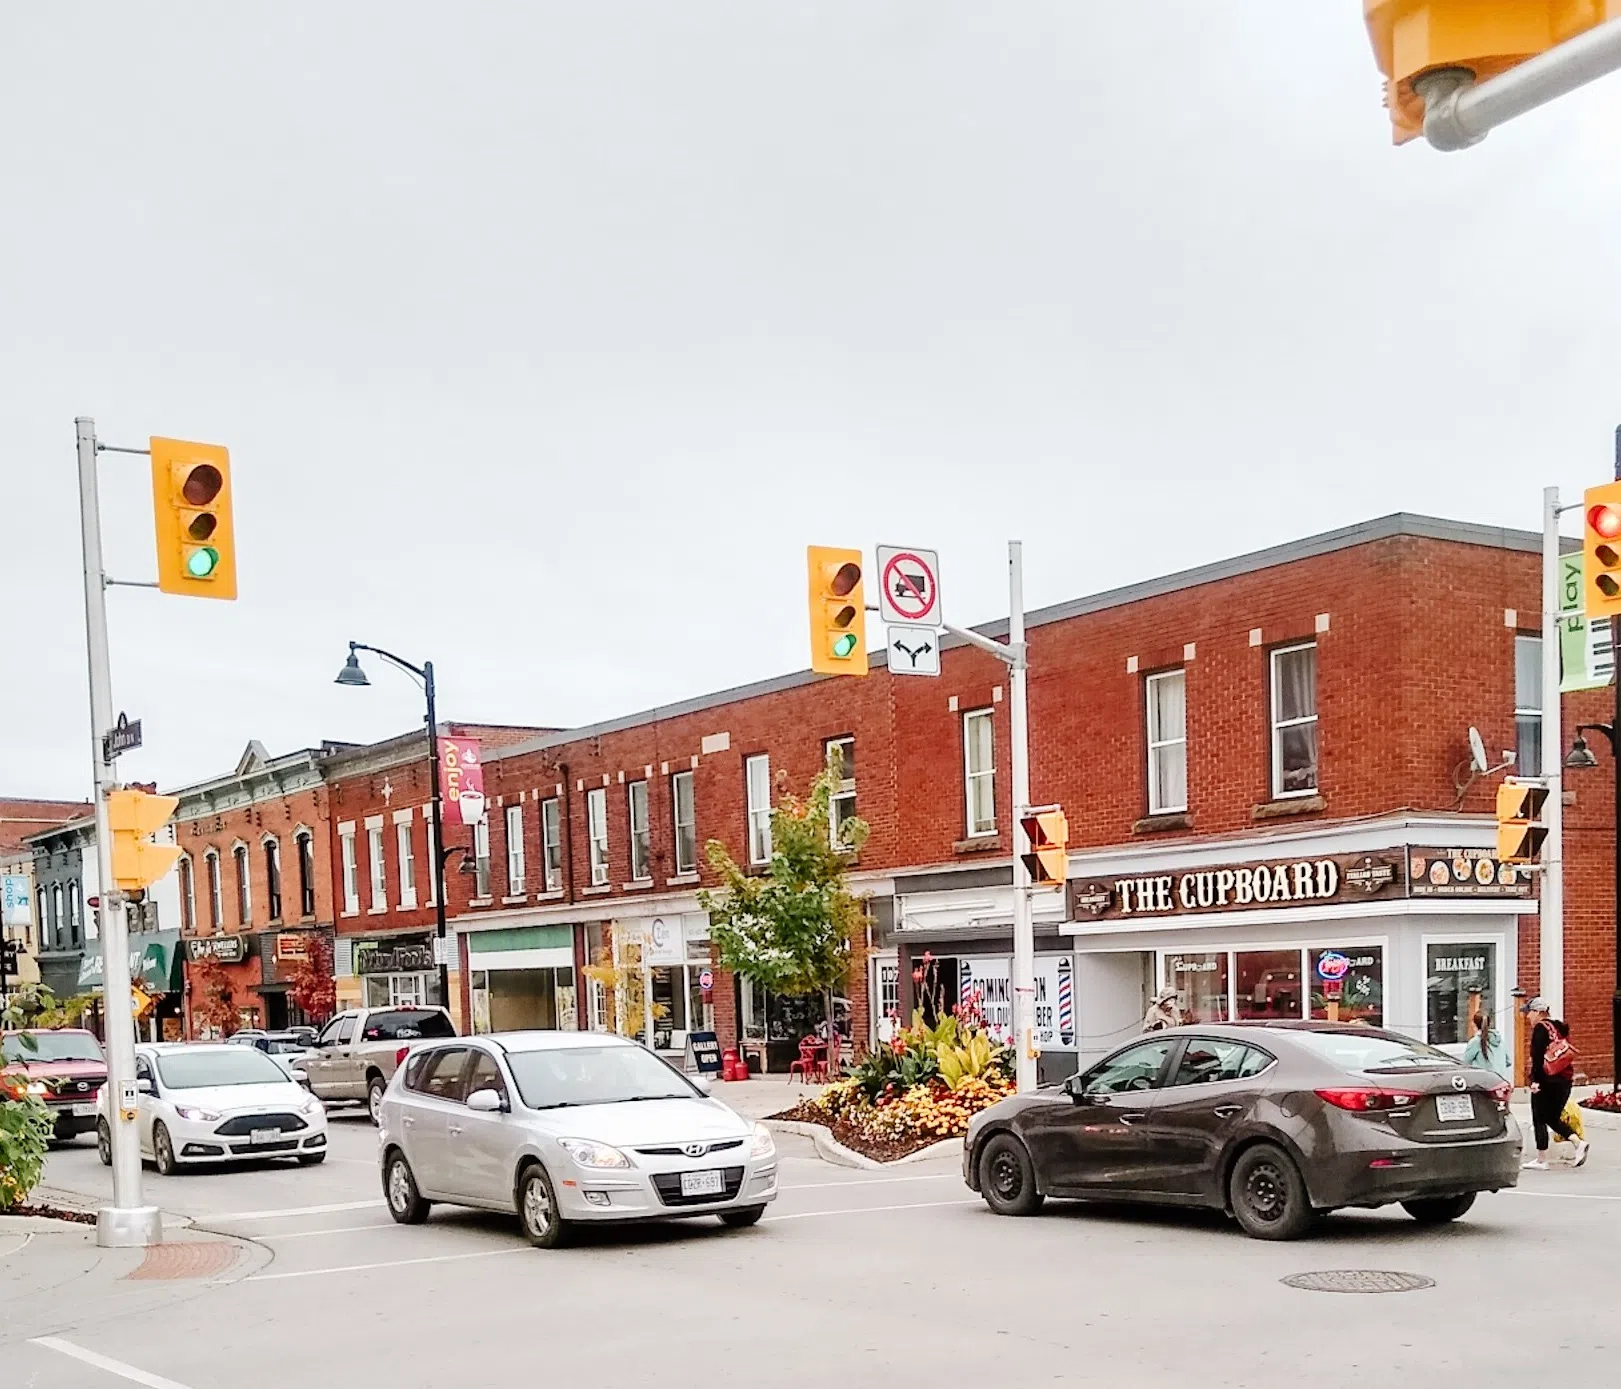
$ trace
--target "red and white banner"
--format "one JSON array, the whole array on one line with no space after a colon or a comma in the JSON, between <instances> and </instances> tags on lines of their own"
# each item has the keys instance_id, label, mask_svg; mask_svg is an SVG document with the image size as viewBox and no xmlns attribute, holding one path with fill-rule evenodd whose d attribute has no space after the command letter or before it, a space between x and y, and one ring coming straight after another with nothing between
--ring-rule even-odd
<instances>
[{"instance_id":1,"label":"red and white banner","mask_svg":"<svg viewBox=\"0 0 1621 1389\"><path fill-rule=\"evenodd\" d=\"M485 819L484 782L479 739L441 736L439 740L440 767L442 794L447 807L447 823L472 825Z\"/></svg>"}]
</instances>

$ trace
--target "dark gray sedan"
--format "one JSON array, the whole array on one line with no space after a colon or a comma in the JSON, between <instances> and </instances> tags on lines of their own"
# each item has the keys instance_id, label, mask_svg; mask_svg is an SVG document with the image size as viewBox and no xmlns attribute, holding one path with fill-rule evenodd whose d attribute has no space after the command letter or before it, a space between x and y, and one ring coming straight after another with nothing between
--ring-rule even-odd
<instances>
[{"instance_id":1,"label":"dark gray sedan","mask_svg":"<svg viewBox=\"0 0 1621 1389\"><path fill-rule=\"evenodd\" d=\"M1342 1207L1375 1207L1398 1202L1420 1223L1440 1223L1462 1217L1479 1193L1516 1185L1523 1139L1509 1108L1511 1086L1491 1072L1463 1066L1448 1054L1394 1033L1362 1026L1319 1023L1203 1025L1162 1031L1136 1040L1063 1084L1000 1102L974 1117L965 1142L964 1179L1000 1215L1034 1215L1046 1196L1184 1205L1225 1210L1254 1238L1287 1239L1306 1233L1315 1218Z\"/></svg>"}]
</instances>

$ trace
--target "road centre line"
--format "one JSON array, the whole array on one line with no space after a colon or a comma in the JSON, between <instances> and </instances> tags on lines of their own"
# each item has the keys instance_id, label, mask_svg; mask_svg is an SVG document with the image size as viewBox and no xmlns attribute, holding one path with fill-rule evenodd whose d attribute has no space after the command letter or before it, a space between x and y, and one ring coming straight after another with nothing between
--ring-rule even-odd
<instances>
[{"instance_id":1,"label":"road centre line","mask_svg":"<svg viewBox=\"0 0 1621 1389\"><path fill-rule=\"evenodd\" d=\"M47 1336L31 1339L30 1343L59 1353L121 1378L144 1386L148 1389L188 1389L178 1382L83 1348L60 1338Z\"/></svg>"}]
</instances>

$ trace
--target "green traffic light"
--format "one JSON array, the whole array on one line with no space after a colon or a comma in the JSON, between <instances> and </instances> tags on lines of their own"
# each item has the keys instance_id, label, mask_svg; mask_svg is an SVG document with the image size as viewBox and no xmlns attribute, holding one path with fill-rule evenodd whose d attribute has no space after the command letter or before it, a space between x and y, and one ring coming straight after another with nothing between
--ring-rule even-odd
<instances>
[{"instance_id":1,"label":"green traffic light","mask_svg":"<svg viewBox=\"0 0 1621 1389\"><path fill-rule=\"evenodd\" d=\"M187 557L185 563L187 573L191 578L201 579L211 577L220 561L218 551L212 547L203 547L191 552Z\"/></svg>"},{"instance_id":2,"label":"green traffic light","mask_svg":"<svg viewBox=\"0 0 1621 1389\"><path fill-rule=\"evenodd\" d=\"M840 658L849 657L855 649L857 644L856 634L847 632L836 637L832 645L833 656Z\"/></svg>"}]
</instances>

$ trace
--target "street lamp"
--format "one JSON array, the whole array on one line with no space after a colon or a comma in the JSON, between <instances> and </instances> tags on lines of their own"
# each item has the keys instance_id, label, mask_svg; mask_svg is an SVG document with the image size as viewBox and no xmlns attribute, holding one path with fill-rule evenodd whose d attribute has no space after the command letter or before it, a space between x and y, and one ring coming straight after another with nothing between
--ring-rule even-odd
<instances>
[{"instance_id":1,"label":"street lamp","mask_svg":"<svg viewBox=\"0 0 1621 1389\"><path fill-rule=\"evenodd\" d=\"M1612 994L1612 1094L1621 1088L1621 750L1618 746L1617 730L1621 725L1621 678L1617 678L1617 714L1610 724L1582 724L1564 761L1565 767L1573 769L1591 769L1599 765L1584 735L1588 731L1600 733L1609 741L1615 766L1614 804L1616 831L1614 858L1616 958L1614 988Z\"/></svg>"},{"instance_id":2,"label":"street lamp","mask_svg":"<svg viewBox=\"0 0 1621 1389\"><path fill-rule=\"evenodd\" d=\"M432 804L432 851L435 891L436 950L440 1004L448 1010L450 1006L447 937L445 867L447 856L443 842L441 777L438 753L434 671L432 661L426 661L419 667L383 649L351 641L347 659L335 681L338 685L356 687L369 686L370 682L358 660L358 651L370 651L407 673L420 683L425 693Z\"/></svg>"}]
</instances>

